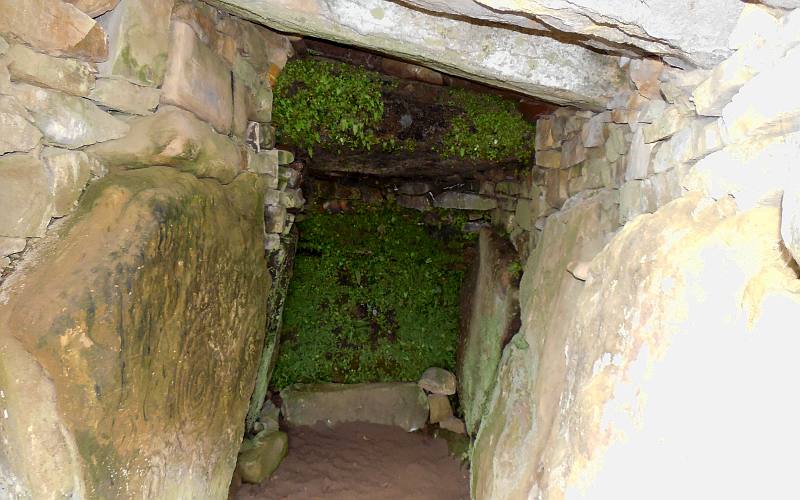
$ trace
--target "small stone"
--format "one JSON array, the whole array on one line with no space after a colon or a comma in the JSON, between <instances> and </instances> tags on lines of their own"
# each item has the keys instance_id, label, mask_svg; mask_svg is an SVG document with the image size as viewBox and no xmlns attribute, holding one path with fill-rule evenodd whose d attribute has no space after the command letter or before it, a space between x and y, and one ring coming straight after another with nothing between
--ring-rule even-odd
<instances>
[{"instance_id":1,"label":"small stone","mask_svg":"<svg viewBox=\"0 0 800 500\"><path fill-rule=\"evenodd\" d=\"M280 234L269 233L265 235L264 248L267 251L274 251L280 249L282 244L281 238Z\"/></svg>"},{"instance_id":2,"label":"small stone","mask_svg":"<svg viewBox=\"0 0 800 500\"><path fill-rule=\"evenodd\" d=\"M265 231L268 233L276 233L278 234L283 233L285 227L287 212L286 208L281 205L267 205L265 209Z\"/></svg>"},{"instance_id":3,"label":"small stone","mask_svg":"<svg viewBox=\"0 0 800 500\"><path fill-rule=\"evenodd\" d=\"M404 182L399 186L398 190L400 194L414 196L421 195L425 194L433 190L433 185L427 182Z\"/></svg>"},{"instance_id":4,"label":"small stone","mask_svg":"<svg viewBox=\"0 0 800 500\"><path fill-rule=\"evenodd\" d=\"M644 140L647 144L662 140L671 136L688 125L689 121L687 114L680 106L673 105L668 108L650 124L642 127Z\"/></svg>"},{"instance_id":5,"label":"small stone","mask_svg":"<svg viewBox=\"0 0 800 500\"><path fill-rule=\"evenodd\" d=\"M652 123L658 119L663 114L667 107L667 103L661 99L653 99L645 105L645 106L638 115L637 120L640 123Z\"/></svg>"},{"instance_id":6,"label":"small stone","mask_svg":"<svg viewBox=\"0 0 800 500\"><path fill-rule=\"evenodd\" d=\"M118 78L98 78L88 97L102 106L111 109L138 115L149 115L158 106L161 94L159 89L137 85Z\"/></svg>"},{"instance_id":7,"label":"small stone","mask_svg":"<svg viewBox=\"0 0 800 500\"><path fill-rule=\"evenodd\" d=\"M279 205L281 202L281 195L282 191L275 189L269 188L265 190L264 203L266 206L275 205Z\"/></svg>"},{"instance_id":8,"label":"small stone","mask_svg":"<svg viewBox=\"0 0 800 500\"><path fill-rule=\"evenodd\" d=\"M0 96L0 155L13 152L23 152L30 151L38 145L42 137L40 131L32 124L33 118L23 106L14 97L6 96Z\"/></svg>"},{"instance_id":9,"label":"small stone","mask_svg":"<svg viewBox=\"0 0 800 500\"><path fill-rule=\"evenodd\" d=\"M305 200L302 193L301 189L293 189L287 188L286 190L281 192L280 199L280 203L287 208L301 208L305 204Z\"/></svg>"},{"instance_id":10,"label":"small stone","mask_svg":"<svg viewBox=\"0 0 800 500\"><path fill-rule=\"evenodd\" d=\"M265 429L254 438L244 443L238 457L236 470L244 483L259 484L268 479L278 467L288 452L288 435L283 432L271 432Z\"/></svg>"},{"instance_id":11,"label":"small stone","mask_svg":"<svg viewBox=\"0 0 800 500\"><path fill-rule=\"evenodd\" d=\"M95 82L95 76L89 64L81 61L50 56L36 52L22 45L13 45L6 54L7 66L12 81L29 83L49 88L70 94L84 97L88 95Z\"/></svg>"},{"instance_id":12,"label":"small stone","mask_svg":"<svg viewBox=\"0 0 800 500\"><path fill-rule=\"evenodd\" d=\"M620 156L625 154L628 150L623 127L625 125L618 125L614 124L609 127L609 136L605 144L606 158L610 161L615 161Z\"/></svg>"},{"instance_id":13,"label":"small stone","mask_svg":"<svg viewBox=\"0 0 800 500\"><path fill-rule=\"evenodd\" d=\"M52 215L52 205L51 182L45 165L34 156L26 154L10 154L0 157L0 236L15 238L40 237L44 236L46 228Z\"/></svg>"},{"instance_id":14,"label":"small stone","mask_svg":"<svg viewBox=\"0 0 800 500\"><path fill-rule=\"evenodd\" d=\"M202 42L190 26L182 22L174 22L170 39L170 48L167 69L162 90L161 103L174 105L191 111L200 118L210 123L221 134L230 134L233 116L233 96L230 70L222 59Z\"/></svg>"},{"instance_id":15,"label":"small stone","mask_svg":"<svg viewBox=\"0 0 800 500\"><path fill-rule=\"evenodd\" d=\"M535 161L537 166L547 169L556 169L561 168L562 160L561 161L562 154L560 150L551 150L543 151L537 150L535 154Z\"/></svg>"},{"instance_id":16,"label":"small stone","mask_svg":"<svg viewBox=\"0 0 800 500\"><path fill-rule=\"evenodd\" d=\"M428 394L428 402L430 411L429 422L435 424L443 421L453 416L452 410L448 396L439 394Z\"/></svg>"},{"instance_id":17,"label":"small stone","mask_svg":"<svg viewBox=\"0 0 800 500\"><path fill-rule=\"evenodd\" d=\"M652 213L658 208L656 200L655 191L649 178L644 180L633 180L624 184L620 190L619 220L620 224L624 224L632 220L639 215L647 213Z\"/></svg>"},{"instance_id":18,"label":"small stone","mask_svg":"<svg viewBox=\"0 0 800 500\"><path fill-rule=\"evenodd\" d=\"M545 197L547 204L554 208L558 209L562 206L569 196L569 171L562 169L558 170L548 170L546 173L546 192Z\"/></svg>"},{"instance_id":19,"label":"small stone","mask_svg":"<svg viewBox=\"0 0 800 500\"><path fill-rule=\"evenodd\" d=\"M457 434L466 435L466 427L463 421L457 417L451 416L451 417L440 422L439 423L439 427L448 431L453 432Z\"/></svg>"},{"instance_id":20,"label":"small stone","mask_svg":"<svg viewBox=\"0 0 800 500\"><path fill-rule=\"evenodd\" d=\"M130 130L127 124L103 111L88 100L21 83L12 85L12 93L32 114L36 125L43 134L46 141L53 145L69 148L77 148L122 137Z\"/></svg>"},{"instance_id":21,"label":"small stone","mask_svg":"<svg viewBox=\"0 0 800 500\"><path fill-rule=\"evenodd\" d=\"M518 196L521 191L520 184L515 181L501 181L496 184L495 189L496 194L510 196Z\"/></svg>"},{"instance_id":22,"label":"small stone","mask_svg":"<svg viewBox=\"0 0 800 500\"><path fill-rule=\"evenodd\" d=\"M296 188L300 186L302 175L299 170L290 166L279 166L279 177L280 181L284 187L292 188Z\"/></svg>"},{"instance_id":23,"label":"small stone","mask_svg":"<svg viewBox=\"0 0 800 500\"><path fill-rule=\"evenodd\" d=\"M23 251L26 247L27 240L23 238L13 238L0 236L0 256L6 256L18 253Z\"/></svg>"},{"instance_id":24,"label":"small stone","mask_svg":"<svg viewBox=\"0 0 800 500\"><path fill-rule=\"evenodd\" d=\"M277 178L279 173L278 170L278 150L265 150L260 152L256 152L248 148L247 151L247 169L250 171L261 174L266 174Z\"/></svg>"},{"instance_id":25,"label":"small stone","mask_svg":"<svg viewBox=\"0 0 800 500\"><path fill-rule=\"evenodd\" d=\"M536 122L535 145L535 150L539 152L550 149L554 149L560 146L561 136L561 132L556 123L556 119L552 117L545 118L541 118Z\"/></svg>"},{"instance_id":26,"label":"small stone","mask_svg":"<svg viewBox=\"0 0 800 500\"><path fill-rule=\"evenodd\" d=\"M248 61L241 56L237 56L234 61L233 71L234 79L240 82L244 87L245 91L244 96L245 112L249 120L264 123L271 122L272 118L273 96L273 92L268 83L259 74L255 67Z\"/></svg>"},{"instance_id":27,"label":"small stone","mask_svg":"<svg viewBox=\"0 0 800 500\"><path fill-rule=\"evenodd\" d=\"M598 147L605 143L608 133L608 125L611 121L611 113L607 111L593 116L584 126L581 132L581 139L583 146L587 148Z\"/></svg>"},{"instance_id":28,"label":"small stone","mask_svg":"<svg viewBox=\"0 0 800 500\"><path fill-rule=\"evenodd\" d=\"M277 154L278 160L279 165L287 165L293 163L295 158L294 153L289 151L281 150L277 150Z\"/></svg>"},{"instance_id":29,"label":"small stone","mask_svg":"<svg viewBox=\"0 0 800 500\"><path fill-rule=\"evenodd\" d=\"M630 151L627 157L627 162L625 170L625 181L636 179L644 179L651 173L649 169L653 149L655 145L647 143L645 141L643 129L639 127L636 131L632 140Z\"/></svg>"},{"instance_id":30,"label":"small stone","mask_svg":"<svg viewBox=\"0 0 800 500\"><path fill-rule=\"evenodd\" d=\"M456 393L456 377L450 372L444 369L436 367L431 367L424 371L418 383L419 387L430 393L444 395L452 395Z\"/></svg>"},{"instance_id":31,"label":"small stone","mask_svg":"<svg viewBox=\"0 0 800 500\"><path fill-rule=\"evenodd\" d=\"M472 193L466 193L451 191L447 191L435 196L433 203L436 208L483 211L493 209L497 207L497 200Z\"/></svg>"},{"instance_id":32,"label":"small stone","mask_svg":"<svg viewBox=\"0 0 800 500\"><path fill-rule=\"evenodd\" d=\"M430 197L424 195L418 196L414 196L401 194L397 196L397 203L402 207L422 211L426 211L432 209L432 203Z\"/></svg>"},{"instance_id":33,"label":"small stone","mask_svg":"<svg viewBox=\"0 0 800 500\"><path fill-rule=\"evenodd\" d=\"M561 168L569 168L582 162L586 159L586 150L582 144L580 136L576 136L563 143L562 149Z\"/></svg>"},{"instance_id":34,"label":"small stone","mask_svg":"<svg viewBox=\"0 0 800 500\"><path fill-rule=\"evenodd\" d=\"M644 58L640 59L633 59L629 66L629 73L631 79L641 95L649 99L655 99L660 97L660 90L659 77L664 69L664 65L659 59L651 59Z\"/></svg>"}]
</instances>

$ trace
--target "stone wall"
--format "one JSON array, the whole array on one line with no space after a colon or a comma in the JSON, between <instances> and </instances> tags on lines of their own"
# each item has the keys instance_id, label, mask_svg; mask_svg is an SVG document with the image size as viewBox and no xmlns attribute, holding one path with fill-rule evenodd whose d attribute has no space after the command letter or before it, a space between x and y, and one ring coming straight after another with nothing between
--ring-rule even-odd
<instances>
[{"instance_id":1,"label":"stone wall","mask_svg":"<svg viewBox=\"0 0 800 500\"><path fill-rule=\"evenodd\" d=\"M562 109L538 122L535 177L540 194L515 213L517 225L530 229L530 253L521 284L522 327L503 352L494 392L478 432L473 454L472 493L475 498L673 498L684 495L687 487L701 497L783 496L794 487L780 465L800 441L792 422L799 414L789 395L798 371L790 359L798 344L790 328L799 313L797 163L800 156L800 109L790 74L797 65L800 11L778 11L748 3L730 37L731 56L711 70L680 71L651 60L626 61L630 82L601 113Z\"/></svg>"},{"instance_id":2,"label":"stone wall","mask_svg":"<svg viewBox=\"0 0 800 500\"><path fill-rule=\"evenodd\" d=\"M0 3L0 318L0 396L3 442L0 446L0 498L223 498L227 493L257 372L268 376L270 364L259 361L274 345L275 328L265 340L268 307L280 311L280 293L288 275L278 256L290 261L292 213L304 203L291 153L274 149L271 85L293 50L287 38L198 2L167 0L13 0Z\"/></svg>"}]
</instances>

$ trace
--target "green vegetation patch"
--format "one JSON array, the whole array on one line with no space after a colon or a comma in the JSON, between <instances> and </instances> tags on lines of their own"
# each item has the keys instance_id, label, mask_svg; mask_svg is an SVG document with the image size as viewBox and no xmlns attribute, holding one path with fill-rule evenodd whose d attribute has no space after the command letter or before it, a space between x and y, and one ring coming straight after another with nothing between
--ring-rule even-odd
<instances>
[{"instance_id":1,"label":"green vegetation patch","mask_svg":"<svg viewBox=\"0 0 800 500\"><path fill-rule=\"evenodd\" d=\"M526 121L516 107L514 102L494 95L476 93L461 89L451 89L446 103L464 111L452 120L449 130L443 139L440 153L445 157L457 157L489 161L509 160L530 161L534 152L535 125Z\"/></svg>"},{"instance_id":2,"label":"green vegetation patch","mask_svg":"<svg viewBox=\"0 0 800 500\"><path fill-rule=\"evenodd\" d=\"M312 215L298 224L301 234L291 282L285 306L279 354L272 381L273 387L280 388L296 382L328 382L351 383L404 380L414 382L427 367L434 366L454 370L459 325L459 291L464 272L464 248L468 240L458 231L450 231L445 238L446 229L433 229L423 224L421 214L387 206L361 208L353 213Z\"/></svg>"}]
</instances>

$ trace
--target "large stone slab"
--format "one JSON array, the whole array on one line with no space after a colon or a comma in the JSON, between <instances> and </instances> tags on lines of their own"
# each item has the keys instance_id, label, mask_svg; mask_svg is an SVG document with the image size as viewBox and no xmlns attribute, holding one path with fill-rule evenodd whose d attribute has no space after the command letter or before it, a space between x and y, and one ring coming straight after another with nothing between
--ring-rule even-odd
<instances>
[{"instance_id":1,"label":"large stone slab","mask_svg":"<svg viewBox=\"0 0 800 500\"><path fill-rule=\"evenodd\" d=\"M170 16L175 0L122 0L115 9L98 18L99 22L108 33L110 42L108 60L98 66L100 76L115 76L127 79L134 83L149 86L159 86L163 83L169 47Z\"/></svg>"},{"instance_id":2,"label":"large stone slab","mask_svg":"<svg viewBox=\"0 0 800 500\"><path fill-rule=\"evenodd\" d=\"M100 109L89 100L22 83L12 85L11 93L30 111L36 125L50 144L70 148L78 148L88 145L119 138L125 135L130 128L127 124Z\"/></svg>"},{"instance_id":3,"label":"large stone slab","mask_svg":"<svg viewBox=\"0 0 800 500\"><path fill-rule=\"evenodd\" d=\"M289 425L312 425L319 421L331 425L338 423L359 421L378 424L398 426L408 431L412 431L424 427L428 417L428 404L426 394L414 383L377 383L373 384L296 384L280 391L283 402L282 412Z\"/></svg>"},{"instance_id":4,"label":"large stone slab","mask_svg":"<svg viewBox=\"0 0 800 500\"><path fill-rule=\"evenodd\" d=\"M78 96L87 96L94 84L95 79L92 67L87 63L80 61L50 56L36 52L22 45L12 45L6 54L7 66L12 81L19 81L49 88Z\"/></svg>"},{"instance_id":5,"label":"large stone slab","mask_svg":"<svg viewBox=\"0 0 800 500\"><path fill-rule=\"evenodd\" d=\"M148 169L113 173L90 186L75 214L25 256L0 290L0 384L3 394L0 484L22 498L226 498L241 441L245 414L263 338L269 277L263 249L263 189L252 173L227 186L162 167Z\"/></svg>"},{"instance_id":6,"label":"large stone slab","mask_svg":"<svg viewBox=\"0 0 800 500\"><path fill-rule=\"evenodd\" d=\"M149 115L158 106L161 94L160 90L150 87L136 85L122 79L114 78L98 78L89 94L88 98L107 108L138 115Z\"/></svg>"},{"instance_id":7,"label":"large stone slab","mask_svg":"<svg viewBox=\"0 0 800 500\"><path fill-rule=\"evenodd\" d=\"M376 0L317 0L305 1L217 0L212 2L279 31L302 34L375 50L412 61L447 73L518 91L553 102L602 109L617 87L621 86L624 78L617 59L581 47L518 31L471 23L410 8L402 4Z\"/></svg>"},{"instance_id":8,"label":"large stone slab","mask_svg":"<svg viewBox=\"0 0 800 500\"><path fill-rule=\"evenodd\" d=\"M24 152L29 151L38 145L42 135L36 127L32 124L33 118L23 106L13 97L0 95L0 155L11 152Z\"/></svg>"},{"instance_id":9,"label":"large stone slab","mask_svg":"<svg viewBox=\"0 0 800 500\"><path fill-rule=\"evenodd\" d=\"M233 100L231 78L231 70L221 58L198 38L193 28L182 22L175 21L173 25L170 40L170 50L161 98L162 103L174 105L191 111L202 119L212 124L217 131L227 135L231 129L233 114Z\"/></svg>"},{"instance_id":10,"label":"large stone slab","mask_svg":"<svg viewBox=\"0 0 800 500\"><path fill-rule=\"evenodd\" d=\"M0 236L22 238L43 236L52 214L52 205L51 184L47 170L44 164L33 155L21 154L10 154L0 157Z\"/></svg>"},{"instance_id":11,"label":"large stone slab","mask_svg":"<svg viewBox=\"0 0 800 500\"><path fill-rule=\"evenodd\" d=\"M226 136L215 133L210 125L197 119L192 113L178 108L167 106L160 108L156 114L150 116L138 118L132 121L130 133L120 139L92 146L86 150L96 156L108 165L136 168L158 165L171 166L194 174L199 177L213 177L227 184L246 168L244 150Z\"/></svg>"},{"instance_id":12,"label":"large stone slab","mask_svg":"<svg viewBox=\"0 0 800 500\"><path fill-rule=\"evenodd\" d=\"M59 0L3 0L0 4L0 34L24 43L51 54L73 57L95 62L104 61L108 54L106 34L102 27L91 18L74 6Z\"/></svg>"},{"instance_id":13,"label":"large stone slab","mask_svg":"<svg viewBox=\"0 0 800 500\"><path fill-rule=\"evenodd\" d=\"M517 254L506 237L502 237L489 229L483 228L479 237L479 257L473 265L462 292L461 309L464 313L461 319L459 347L457 358L458 394L468 433L474 434L483 415L487 410L486 405L494 386L503 348L519 328L518 276L513 275L512 263L517 262Z\"/></svg>"}]
</instances>

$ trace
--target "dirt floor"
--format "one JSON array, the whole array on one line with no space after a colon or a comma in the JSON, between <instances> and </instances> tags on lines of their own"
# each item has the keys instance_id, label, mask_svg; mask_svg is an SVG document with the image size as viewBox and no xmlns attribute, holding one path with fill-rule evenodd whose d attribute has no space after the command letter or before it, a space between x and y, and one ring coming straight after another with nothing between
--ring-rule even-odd
<instances>
[{"instance_id":1,"label":"dirt floor","mask_svg":"<svg viewBox=\"0 0 800 500\"><path fill-rule=\"evenodd\" d=\"M446 442L420 433L406 433L401 428L365 423L349 423L330 429L321 424L314 427L299 427L289 431L289 454L271 479L259 485L243 485L235 495L238 500L285 499L299 500L469 500L468 470L448 454Z\"/></svg>"}]
</instances>

